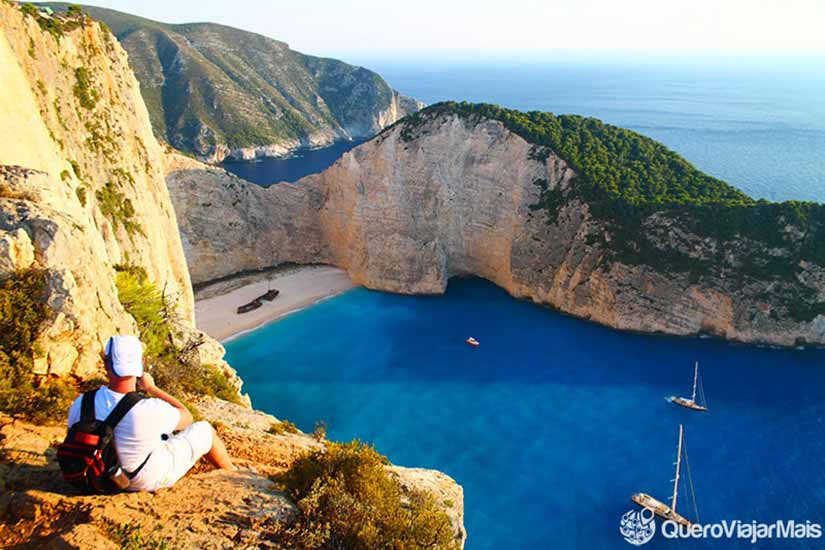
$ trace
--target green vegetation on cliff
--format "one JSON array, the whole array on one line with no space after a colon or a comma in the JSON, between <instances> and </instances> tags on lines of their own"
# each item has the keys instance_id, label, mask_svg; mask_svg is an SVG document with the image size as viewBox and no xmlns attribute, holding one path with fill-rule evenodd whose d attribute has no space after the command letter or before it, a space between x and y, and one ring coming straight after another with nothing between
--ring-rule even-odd
<instances>
[{"instance_id":1,"label":"green vegetation on cliff","mask_svg":"<svg viewBox=\"0 0 825 550\"><path fill-rule=\"evenodd\" d=\"M167 24L107 9L85 6L84 10L94 18L105 22L129 54L129 63L139 81L156 135L182 151L209 156L219 145L232 148L292 143L322 132L332 138L369 137L381 129L376 126L377 115L390 107L394 91L374 72L336 60L308 56L292 50L284 43L253 33L211 23ZM49 3L56 10L66 10L67 4Z\"/></svg>"},{"instance_id":2,"label":"green vegetation on cliff","mask_svg":"<svg viewBox=\"0 0 825 550\"><path fill-rule=\"evenodd\" d=\"M52 312L45 302L45 273L38 270L28 270L10 276L0 282L0 410L11 414L24 416L36 422L43 422L60 418L67 411L70 401L74 396L73 390L67 382L34 376L34 357L37 351L36 342Z\"/></svg>"},{"instance_id":3,"label":"green vegetation on cliff","mask_svg":"<svg viewBox=\"0 0 825 550\"><path fill-rule=\"evenodd\" d=\"M660 143L632 131L605 124L597 119L573 115L555 115L551 113L532 111L526 113L489 104L443 102L425 109L417 118L422 121L430 116L452 113L467 118L492 119L500 121L510 130L536 146L531 153L532 160L545 160L550 152L541 150L542 146L550 149L567 162L582 179L577 187L584 188L589 198L608 198L622 200L630 205L655 204L661 205L722 203L729 204L752 204L753 200L731 186L699 171L678 155ZM415 114L409 119L417 120Z\"/></svg>"},{"instance_id":4,"label":"green vegetation on cliff","mask_svg":"<svg viewBox=\"0 0 825 550\"><path fill-rule=\"evenodd\" d=\"M66 13L59 17L49 16L40 12L39 7L31 3L24 3L20 7L22 13L36 20L42 30L49 33L57 39L61 37L67 32L69 32L88 23L89 19L80 7L75 5L67 5ZM31 56L32 50L29 51Z\"/></svg>"},{"instance_id":5,"label":"green vegetation on cliff","mask_svg":"<svg viewBox=\"0 0 825 550\"><path fill-rule=\"evenodd\" d=\"M402 140L409 141L418 137L418 127L440 116L456 115L474 124L494 119L533 145L526 160L545 163L552 153L564 160L576 175L565 189L540 178L533 182L540 188L540 199L531 209L546 211L547 223L556 224L562 207L574 200L585 204L606 231L588 234L587 245L601 245L603 265L607 268L614 260L629 265L646 265L665 273L686 273L692 281L719 276L741 287L750 280L775 281L785 286L783 292L775 291L790 318L806 322L825 312L825 303L819 300L815 287L798 283L807 263L825 266L825 205L795 201L776 203L754 199L725 182L702 173L676 153L652 139L632 131L603 123L593 118L533 111L521 112L487 104L443 102L400 120Z\"/></svg>"},{"instance_id":6,"label":"green vegetation on cliff","mask_svg":"<svg viewBox=\"0 0 825 550\"><path fill-rule=\"evenodd\" d=\"M143 233L141 226L135 220L135 211L131 200L120 191L115 183L111 182L106 182L103 187L96 192L96 196L101 213L111 220L115 228L122 225L128 234ZM85 202L85 191L82 198L78 195L79 200Z\"/></svg>"},{"instance_id":7,"label":"green vegetation on cliff","mask_svg":"<svg viewBox=\"0 0 825 550\"><path fill-rule=\"evenodd\" d=\"M386 469L389 464L386 458L367 445L354 441L350 443L327 443L325 449L312 452L296 460L289 470L275 478L299 508L291 524L279 527L274 536L279 547L299 549L334 548L360 550L383 548L390 549L458 549L458 544L454 540L450 521L446 513L440 510L432 495L420 492L404 495L399 484Z\"/></svg>"},{"instance_id":8,"label":"green vegetation on cliff","mask_svg":"<svg viewBox=\"0 0 825 550\"><path fill-rule=\"evenodd\" d=\"M235 403L241 402L238 391L230 384L226 376L217 367L210 365L197 366L183 363L180 349L174 342L172 325L175 309L164 294L149 280L144 269L131 265L117 265L116 283L119 299L126 310L136 321L151 372L160 386L179 395L183 393L214 396Z\"/></svg>"},{"instance_id":9,"label":"green vegetation on cliff","mask_svg":"<svg viewBox=\"0 0 825 550\"><path fill-rule=\"evenodd\" d=\"M825 265L825 206L815 203L792 201L777 203L753 199L727 183L702 173L680 156L654 140L632 131L607 124L593 118L532 111L526 113L488 104L445 102L434 105L403 120L402 138L411 139L417 126L438 115L453 114L471 120L494 119L533 145L530 160L545 161L551 150L564 160L579 176L567 190L550 189L545 180L536 181L543 189L541 206L548 211L549 221L553 222L560 206L568 200L579 199L589 204L592 214L607 224L615 238L611 246L617 258L627 263L649 263L658 267L671 267L682 271L697 266L693 259L686 257L663 258L645 237L645 222L653 213L660 213L683 224L699 236L729 241L739 238L760 242L766 247L787 247L795 258ZM753 266L760 269L760 274L785 278L794 274L797 268L786 259L773 265ZM796 228L799 232L787 231L788 227Z\"/></svg>"}]
</instances>

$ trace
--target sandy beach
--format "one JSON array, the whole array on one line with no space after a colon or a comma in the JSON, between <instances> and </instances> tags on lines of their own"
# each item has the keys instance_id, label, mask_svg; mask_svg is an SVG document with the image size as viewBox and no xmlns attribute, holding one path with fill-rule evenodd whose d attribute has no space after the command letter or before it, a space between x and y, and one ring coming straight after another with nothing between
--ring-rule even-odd
<instances>
[{"instance_id":1,"label":"sandy beach","mask_svg":"<svg viewBox=\"0 0 825 550\"><path fill-rule=\"evenodd\" d=\"M331 266L301 266L280 271L248 277L249 282L245 284L243 280L220 283L205 288L196 293L195 311L197 327L221 342L225 342L242 333L258 327L282 316L309 306L321 299L342 293L353 286L345 271ZM268 288L279 289L280 295L271 302L264 301L262 307L244 314L236 314L236 308L267 292Z\"/></svg>"}]
</instances>

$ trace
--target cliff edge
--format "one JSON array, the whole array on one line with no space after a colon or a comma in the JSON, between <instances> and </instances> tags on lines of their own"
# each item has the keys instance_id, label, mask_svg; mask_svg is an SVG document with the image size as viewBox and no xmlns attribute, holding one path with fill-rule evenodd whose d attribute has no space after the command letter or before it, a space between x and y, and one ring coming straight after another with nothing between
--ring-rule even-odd
<instances>
[{"instance_id":1,"label":"cliff edge","mask_svg":"<svg viewBox=\"0 0 825 550\"><path fill-rule=\"evenodd\" d=\"M334 444L299 433L295 427L253 410L240 393L241 381L223 360L224 348L194 327L192 287L175 214L164 177L164 159L123 49L110 32L76 8L61 17L4 1L0 3L0 124L3 133L0 162L0 541L11 544L63 547L136 547L235 548L239 545L272 546L275 534L293 530L299 538L314 525L314 511L299 511L300 498L277 490L269 476L288 470L298 458L312 451L320 464ZM62 479L55 463L54 447L64 436L68 402L83 388L97 385L104 374L100 356L105 339L116 333L140 333L156 380L217 426L233 454L245 468L237 473L197 471L168 492L93 497L78 495ZM463 547L463 490L452 479L438 472L390 466L369 448L355 458L368 457L383 489L382 510L399 510L396 519L422 509L428 512L424 529L437 525L441 549ZM370 520L371 503L346 495L350 506L366 511L361 517ZM309 527L292 529L294 517L302 518Z\"/></svg>"},{"instance_id":2,"label":"cliff edge","mask_svg":"<svg viewBox=\"0 0 825 550\"><path fill-rule=\"evenodd\" d=\"M194 402L206 419L213 423L239 468L238 473L216 470L202 463L173 487L152 493L125 493L112 496L85 496L76 494L61 478L53 444L65 435L64 427L37 426L0 414L0 538L7 545L27 545L31 547L116 549L121 548L189 548L193 549L280 548L277 537L281 528L299 511L296 505L270 478L284 472L299 456L324 447L315 437L301 433L272 433L271 428L279 420L263 413L205 396ZM436 471L387 465L386 472L399 483L406 496L422 490L435 497L449 518L450 537L460 549L467 537L463 526L464 500L462 488L446 475Z\"/></svg>"},{"instance_id":3,"label":"cliff edge","mask_svg":"<svg viewBox=\"0 0 825 550\"><path fill-rule=\"evenodd\" d=\"M0 150L0 274L3 278L31 269L44 273L50 317L36 347L35 368L39 376L88 378L98 371L100 348L107 334L137 331L136 323L121 304L115 282L119 267L139 269L165 295L179 343L198 341L192 360L223 364L221 347L194 329L193 296L174 211L164 179L162 150L152 135L137 83L126 62L126 54L111 34L83 15L63 20L27 15L6 3L1 4L0 65L4 90L0 94L0 116L3 146Z\"/></svg>"}]
</instances>

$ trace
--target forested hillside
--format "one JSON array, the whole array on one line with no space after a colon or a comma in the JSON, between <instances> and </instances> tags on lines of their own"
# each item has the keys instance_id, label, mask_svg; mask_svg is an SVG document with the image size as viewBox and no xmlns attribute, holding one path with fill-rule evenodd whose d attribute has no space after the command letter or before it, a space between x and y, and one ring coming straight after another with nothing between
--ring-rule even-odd
<instances>
[{"instance_id":1,"label":"forested hillside","mask_svg":"<svg viewBox=\"0 0 825 550\"><path fill-rule=\"evenodd\" d=\"M156 136L177 148L213 160L219 160L239 149L259 148L258 154L282 154L300 146L321 146L343 139L370 137L402 116L418 108L417 102L397 94L377 73L336 60L305 55L290 49L287 44L261 35L213 23L167 24L103 8L83 6L84 11L107 24L129 54L129 62L139 81ZM55 3L50 5L57 10L67 9L69 4Z\"/></svg>"}]
</instances>

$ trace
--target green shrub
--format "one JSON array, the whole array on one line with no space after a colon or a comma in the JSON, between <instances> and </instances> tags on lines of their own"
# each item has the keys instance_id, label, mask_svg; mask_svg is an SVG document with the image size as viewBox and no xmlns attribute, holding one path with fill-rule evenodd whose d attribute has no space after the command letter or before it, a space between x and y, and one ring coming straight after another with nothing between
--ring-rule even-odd
<instances>
[{"instance_id":1,"label":"green shrub","mask_svg":"<svg viewBox=\"0 0 825 550\"><path fill-rule=\"evenodd\" d=\"M0 281L0 410L25 417L37 423L64 417L72 400L76 395L74 387L64 381L44 379L38 380L33 373L33 359L38 350L35 343L51 313L45 302L45 272L38 270L26 270Z\"/></svg>"},{"instance_id":2,"label":"green shrub","mask_svg":"<svg viewBox=\"0 0 825 550\"><path fill-rule=\"evenodd\" d=\"M70 160L69 162L73 170L75 175L77 179L82 179L82 173L79 165L77 161L75 160Z\"/></svg>"},{"instance_id":3,"label":"green shrub","mask_svg":"<svg viewBox=\"0 0 825 550\"><path fill-rule=\"evenodd\" d=\"M162 294L148 278L144 269L137 266L116 266L117 273L116 280L119 300L126 310L136 321L145 350L146 355L150 357L166 357L174 354L168 315L169 307Z\"/></svg>"},{"instance_id":4,"label":"green shrub","mask_svg":"<svg viewBox=\"0 0 825 550\"><path fill-rule=\"evenodd\" d=\"M64 183L65 182L69 181L71 178L71 176L68 170L62 170L60 174L61 179Z\"/></svg>"},{"instance_id":5,"label":"green shrub","mask_svg":"<svg viewBox=\"0 0 825 550\"><path fill-rule=\"evenodd\" d=\"M37 7L33 4L29 3L25 3L21 5L20 9L23 14L28 16L37 17L39 16L39 11Z\"/></svg>"},{"instance_id":6,"label":"green shrub","mask_svg":"<svg viewBox=\"0 0 825 550\"><path fill-rule=\"evenodd\" d=\"M82 206L85 207L87 203L87 188L83 185L81 185L76 188L75 192L78 199Z\"/></svg>"},{"instance_id":7,"label":"green shrub","mask_svg":"<svg viewBox=\"0 0 825 550\"><path fill-rule=\"evenodd\" d=\"M298 429L295 424L287 420L275 422L270 426L269 433L275 435L282 435L287 433L294 434L298 433Z\"/></svg>"},{"instance_id":8,"label":"green shrub","mask_svg":"<svg viewBox=\"0 0 825 550\"><path fill-rule=\"evenodd\" d=\"M219 368L213 365L183 365L178 359L166 357L150 360L151 372L158 386L174 394L207 395L237 404L241 402L238 392Z\"/></svg>"},{"instance_id":9,"label":"green shrub","mask_svg":"<svg viewBox=\"0 0 825 550\"><path fill-rule=\"evenodd\" d=\"M75 77L76 81L72 91L82 107L89 110L94 108L99 98L98 91L94 88L91 73L84 67L79 67L75 69Z\"/></svg>"},{"instance_id":10,"label":"green shrub","mask_svg":"<svg viewBox=\"0 0 825 550\"><path fill-rule=\"evenodd\" d=\"M159 386L174 394L185 394L208 395L236 403L241 401L237 390L218 367L211 365L196 366L183 364L180 359L179 352L173 344L170 321L172 308L163 295L149 279L144 269L138 266L126 265L118 265L116 279L119 300L126 310L136 321L151 373Z\"/></svg>"},{"instance_id":11,"label":"green shrub","mask_svg":"<svg viewBox=\"0 0 825 550\"><path fill-rule=\"evenodd\" d=\"M323 441L326 437L328 426L326 422L322 420L318 420L320 421L316 421L312 435L317 441Z\"/></svg>"},{"instance_id":12,"label":"green shrub","mask_svg":"<svg viewBox=\"0 0 825 550\"><path fill-rule=\"evenodd\" d=\"M121 550L165 550L169 547L167 541L158 539L152 535L146 533L142 526L136 523L124 523L119 525L113 524L109 526L108 532L110 539L120 546Z\"/></svg>"},{"instance_id":13,"label":"green shrub","mask_svg":"<svg viewBox=\"0 0 825 550\"><path fill-rule=\"evenodd\" d=\"M453 538L452 526L446 513L439 509L432 495L420 491L405 495L399 484L386 470L387 460L368 445L355 441L346 444L329 443L324 450L314 451L297 460L288 471L273 478L297 505L298 512L291 522L277 528L273 536L280 547L299 549L422 549L456 549L459 545Z\"/></svg>"},{"instance_id":14,"label":"green shrub","mask_svg":"<svg viewBox=\"0 0 825 550\"><path fill-rule=\"evenodd\" d=\"M135 233L143 233L141 226L133 219L135 216L135 210L131 200L124 195L113 182L107 182L103 187L96 192L96 196L100 210L105 216L111 220L116 229L121 224L130 236Z\"/></svg>"}]
</instances>

